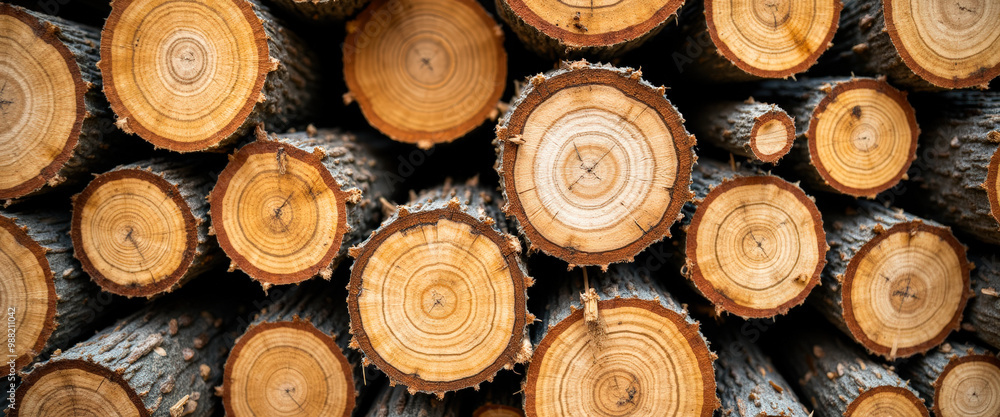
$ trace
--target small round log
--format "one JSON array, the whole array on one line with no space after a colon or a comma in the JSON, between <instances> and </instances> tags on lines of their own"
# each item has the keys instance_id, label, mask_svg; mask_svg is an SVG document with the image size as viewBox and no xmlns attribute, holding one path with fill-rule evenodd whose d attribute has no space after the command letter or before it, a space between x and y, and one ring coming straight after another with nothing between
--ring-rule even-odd
<instances>
[{"instance_id":1,"label":"small round log","mask_svg":"<svg viewBox=\"0 0 1000 417\"><path fill-rule=\"evenodd\" d=\"M756 161L775 164L791 150L796 136L794 121L785 111L776 105L758 102L751 98L746 101L722 102L707 106L696 112L690 125L696 136L704 141L733 153Z\"/></svg>"},{"instance_id":2,"label":"small round log","mask_svg":"<svg viewBox=\"0 0 1000 417\"><path fill-rule=\"evenodd\" d=\"M950 342L913 361L906 363L900 372L924 398L931 399L931 409L936 417L983 417L1000 415L1000 401L995 400L1000 396L1000 359L993 353L979 346L966 343Z\"/></svg>"},{"instance_id":3,"label":"small round log","mask_svg":"<svg viewBox=\"0 0 1000 417\"><path fill-rule=\"evenodd\" d=\"M350 337L348 330L349 317L341 298L342 289L334 290L303 285L296 288L260 313L244 334L237 340L226 362L223 384L223 402L227 415L231 417L293 415L304 417L350 417L355 409L360 391L366 384L361 368L360 355L348 348ZM368 385L377 380L376 374L367 376Z\"/></svg>"},{"instance_id":4,"label":"small round log","mask_svg":"<svg viewBox=\"0 0 1000 417\"><path fill-rule=\"evenodd\" d=\"M970 296L970 265L966 256L966 248L952 234L948 228L903 212L891 210L875 203L861 202L856 210L845 214L828 212L825 221L831 249L827 254L828 264L823 273L822 284L816 287L813 306L870 352L891 359L902 358L925 352L942 343L951 332L958 329L963 311Z\"/></svg>"},{"instance_id":5,"label":"small round log","mask_svg":"<svg viewBox=\"0 0 1000 417\"><path fill-rule=\"evenodd\" d=\"M508 234L494 194L479 186L446 186L426 191L398 209L365 241L350 250L354 258L347 300L351 318L352 346L364 352L366 364L373 363L395 383L405 385L412 392L443 393L477 385L493 378L498 371L526 361L531 353L525 326L534 319L526 310L526 290L533 283L522 264L520 244L515 237Z\"/></svg>"},{"instance_id":6,"label":"small round log","mask_svg":"<svg viewBox=\"0 0 1000 417\"><path fill-rule=\"evenodd\" d=\"M750 170L734 170L724 163L701 159L692 174L692 188L697 196L696 207L685 233L686 260L684 272L700 292L720 310L748 318L764 318L784 314L791 308L801 304L820 281L820 274L826 264L827 244L821 214L814 201L796 185L772 175L755 175Z\"/></svg>"},{"instance_id":7,"label":"small round log","mask_svg":"<svg viewBox=\"0 0 1000 417\"><path fill-rule=\"evenodd\" d=\"M350 92L347 99L357 101L365 117L371 125L393 139L426 148L459 138L481 124L494 112L506 84L507 56L503 46L503 31L490 15L475 0L375 0L353 21L347 25L348 33L343 45L344 59L344 76Z\"/></svg>"},{"instance_id":8,"label":"small round log","mask_svg":"<svg viewBox=\"0 0 1000 417\"><path fill-rule=\"evenodd\" d=\"M361 240L377 225L381 215L377 198L388 193L390 182L382 176L382 167L369 150L355 135L328 129L309 129L305 132L267 135L259 130L257 140L240 148L223 171L209 197L213 227L220 246L232 261L230 268L238 268L265 286L298 283L318 275L328 280L334 269L346 255L347 248Z\"/></svg>"},{"instance_id":9,"label":"small round log","mask_svg":"<svg viewBox=\"0 0 1000 417\"><path fill-rule=\"evenodd\" d=\"M879 193L893 187L903 178L916 157L917 141L919 133L914 110L907 100L905 93L894 88L884 81L870 78L821 78L796 82L772 81L763 83L753 96L758 99L779 104L795 119L798 134L804 134L807 141L797 143L788 156L796 172L811 185L856 197L873 198Z\"/></svg>"},{"instance_id":10,"label":"small round log","mask_svg":"<svg viewBox=\"0 0 1000 417\"><path fill-rule=\"evenodd\" d=\"M629 265L615 265L591 280L593 287L588 289L578 275L568 279L552 296L534 337L536 351L528 368L524 385L525 411L528 417L566 416L711 416L720 405L716 393L716 380L713 365L714 355L699 330L699 326L675 300L648 276L641 275Z\"/></svg>"},{"instance_id":11,"label":"small round log","mask_svg":"<svg viewBox=\"0 0 1000 417\"><path fill-rule=\"evenodd\" d=\"M136 134L157 147L180 152L191 152L229 146L246 134L258 123L266 122L270 128L285 128L295 117L307 114L315 98L316 61L310 52L294 34L284 28L258 0L212 0L193 2L182 0L115 0L102 32L100 68L108 101L118 118L116 123L124 132Z\"/></svg>"},{"instance_id":12,"label":"small round log","mask_svg":"<svg viewBox=\"0 0 1000 417\"><path fill-rule=\"evenodd\" d=\"M222 259L215 243L208 235L209 224L207 195L214 184L214 177L205 171L205 162L154 159L121 166L98 176L79 194L74 197L71 233L76 257L93 280L108 292L129 297L151 297L175 290L193 278L219 264Z\"/></svg>"},{"instance_id":13,"label":"small round log","mask_svg":"<svg viewBox=\"0 0 1000 417\"><path fill-rule=\"evenodd\" d=\"M684 128L682 116L665 97L663 87L655 87L641 79L641 71L576 61L556 70L531 77L497 127L497 168L506 202L505 212L517 219L520 231L532 248L560 258L573 265L601 265L628 261L651 244L671 235L669 228L678 219L681 208L692 196L689 186L695 139Z\"/></svg>"}]
</instances>

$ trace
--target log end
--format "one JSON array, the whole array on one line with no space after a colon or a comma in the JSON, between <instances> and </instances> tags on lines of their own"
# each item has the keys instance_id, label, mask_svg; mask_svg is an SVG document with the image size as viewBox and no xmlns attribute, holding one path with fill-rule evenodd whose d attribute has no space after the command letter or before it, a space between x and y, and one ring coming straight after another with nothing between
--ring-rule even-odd
<instances>
[{"instance_id":1,"label":"log end","mask_svg":"<svg viewBox=\"0 0 1000 417\"><path fill-rule=\"evenodd\" d=\"M169 291L179 284L193 262L198 246L197 222L189 206L176 186L159 175L143 169L132 168L114 170L96 177L73 201L73 213L70 233L75 250L74 255L91 278L106 291L130 297L149 297Z\"/></svg>"},{"instance_id":2,"label":"log end","mask_svg":"<svg viewBox=\"0 0 1000 417\"><path fill-rule=\"evenodd\" d=\"M312 415L349 417L354 412L356 391L351 364L331 336L323 333L306 320L264 322L249 328L237 341L226 362L223 384L223 403L227 415L234 417L269 415L280 415L305 408Z\"/></svg>"},{"instance_id":3,"label":"log end","mask_svg":"<svg viewBox=\"0 0 1000 417\"><path fill-rule=\"evenodd\" d=\"M872 388L865 391L852 401L848 406L844 416L851 417L874 416L874 415L896 417L914 417L918 416L929 417L930 415L924 401L910 390L902 387L885 385Z\"/></svg>"},{"instance_id":4,"label":"log end","mask_svg":"<svg viewBox=\"0 0 1000 417\"><path fill-rule=\"evenodd\" d=\"M916 156L917 139L920 131L917 125L914 110L907 100L905 93L894 88L884 81L868 78L857 78L834 85L816 107L812 114L807 133L811 163L826 183L837 191L851 196L873 198L879 193L893 187L903 178Z\"/></svg>"},{"instance_id":5,"label":"log end","mask_svg":"<svg viewBox=\"0 0 1000 417\"><path fill-rule=\"evenodd\" d=\"M871 352L890 359L901 358L924 352L942 343L951 332L958 329L963 311L972 292L970 288L970 264L967 259L965 248L948 229L916 221L899 223L879 233L861 247L848 264L843 282L842 295L843 318L852 336Z\"/></svg>"},{"instance_id":6,"label":"log end","mask_svg":"<svg viewBox=\"0 0 1000 417\"><path fill-rule=\"evenodd\" d=\"M146 417L151 416L140 397L129 385L121 375L104 367L85 360L56 360L48 363L26 375L15 395L16 408L8 410L10 417L56 415L133 416Z\"/></svg>"},{"instance_id":7,"label":"log end","mask_svg":"<svg viewBox=\"0 0 1000 417\"><path fill-rule=\"evenodd\" d=\"M56 326L55 320L57 299L54 276L45 254L47 250L35 241L10 218L0 216L0 254L6 261L0 271L0 306L4 306L6 316L13 308L14 325L17 332L13 351L9 353L14 355L14 366L19 370L30 364L37 354L41 353Z\"/></svg>"},{"instance_id":8,"label":"log end","mask_svg":"<svg viewBox=\"0 0 1000 417\"><path fill-rule=\"evenodd\" d=\"M821 215L814 202L797 186L775 176L747 176L726 180L710 191L696 209L687 232L686 251L690 278L701 292L719 308L745 318L764 318L786 313L789 309L802 303L819 281L824 266L827 246Z\"/></svg>"},{"instance_id":9,"label":"log end","mask_svg":"<svg viewBox=\"0 0 1000 417\"><path fill-rule=\"evenodd\" d=\"M209 197L211 219L220 246L236 266L254 279L264 284L278 285L302 282L319 274L333 263L341 252L344 237L348 230L348 201L351 197L314 152L301 149L292 144L277 140L258 140L239 149L222 172Z\"/></svg>"},{"instance_id":10,"label":"log end","mask_svg":"<svg viewBox=\"0 0 1000 417\"><path fill-rule=\"evenodd\" d=\"M991 354L975 354L969 355L952 357L934 382L934 394L933 409L934 415L944 417L971 415L983 416L1000 415L1000 402L990 400L1000 396L1000 359Z\"/></svg>"},{"instance_id":11,"label":"log end","mask_svg":"<svg viewBox=\"0 0 1000 417\"><path fill-rule=\"evenodd\" d=\"M112 11L103 28L99 63L105 93L112 109L125 124L123 130L133 132L157 147L180 152L200 151L220 146L241 128L261 98L266 78L273 65L269 55L268 36L252 1L214 1L194 3L177 0L157 0L145 1L123 0L112 3ZM254 64L233 66L234 62Z\"/></svg>"},{"instance_id":12,"label":"log end","mask_svg":"<svg viewBox=\"0 0 1000 417\"><path fill-rule=\"evenodd\" d=\"M29 57L34 59L9 59L0 71L0 110L5 120L0 129L0 171L0 200L9 200L25 196L43 188L46 184L57 185L59 172L74 154L87 113L85 97L88 88L82 77L80 68L73 54L47 22L43 22L19 7L4 3L0 7L0 31L8 35L0 39L0 48L12 56Z\"/></svg>"},{"instance_id":13,"label":"log end","mask_svg":"<svg viewBox=\"0 0 1000 417\"><path fill-rule=\"evenodd\" d=\"M784 111L776 107L756 119L751 132L749 145L752 153L758 160L768 163L776 163L791 150L796 136L794 123L791 117Z\"/></svg>"}]
</instances>

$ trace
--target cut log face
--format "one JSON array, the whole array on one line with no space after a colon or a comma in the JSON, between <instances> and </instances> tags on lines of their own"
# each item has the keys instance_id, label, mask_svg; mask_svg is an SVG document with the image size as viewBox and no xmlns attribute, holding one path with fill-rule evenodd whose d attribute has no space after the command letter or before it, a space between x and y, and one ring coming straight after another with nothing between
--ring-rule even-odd
<instances>
[{"instance_id":1,"label":"cut log face","mask_svg":"<svg viewBox=\"0 0 1000 417\"><path fill-rule=\"evenodd\" d=\"M532 247L576 265L602 265L629 260L649 245L667 236L682 207L692 196L689 188L694 139L685 129L680 115L660 90L641 80L639 71L589 64L581 60L565 68L532 78L497 129L500 159L498 165L507 205L504 211L514 216Z\"/></svg>"},{"instance_id":2,"label":"cut log face","mask_svg":"<svg viewBox=\"0 0 1000 417\"><path fill-rule=\"evenodd\" d=\"M526 360L529 353L522 352L527 315L526 308L526 289L530 282L519 260L520 247L515 238L494 228L494 218L499 210L491 206L492 197L483 189L471 188L432 190L425 199L402 207L351 255L356 257L352 270L348 301L354 345L362 350L367 358L397 383L401 383L413 391L441 393L476 385L491 378L501 369Z\"/></svg>"},{"instance_id":3,"label":"cut log face","mask_svg":"<svg viewBox=\"0 0 1000 417\"><path fill-rule=\"evenodd\" d=\"M842 6L840 0L826 0L815 2L784 0L777 1L751 0L726 1L708 0L705 4L705 14L709 33L719 52L732 63L745 72L759 77L774 78L784 78L804 71L814 64L819 57L829 46L837 29Z\"/></svg>"},{"instance_id":4,"label":"cut log face","mask_svg":"<svg viewBox=\"0 0 1000 417\"><path fill-rule=\"evenodd\" d=\"M927 409L922 400L911 391L905 388L896 386L879 386L864 392L851 402L844 416L849 417L879 416L894 417L923 416L929 416ZM819 378L824 376L813 376Z\"/></svg>"},{"instance_id":5,"label":"cut log face","mask_svg":"<svg viewBox=\"0 0 1000 417\"><path fill-rule=\"evenodd\" d=\"M564 56L581 49L606 58L633 47L653 34L666 22L672 18L684 2L680 0L652 0L630 1L600 0L593 1L573 0L556 2L543 0L497 0L497 7L528 47L546 55Z\"/></svg>"},{"instance_id":6,"label":"cut log face","mask_svg":"<svg viewBox=\"0 0 1000 417\"><path fill-rule=\"evenodd\" d=\"M151 417L142 401L134 391L128 388L128 384L122 376L112 370L84 360L68 360L57 362L50 366L38 370L27 375L22 383L22 387L37 387L28 394L26 388L19 389L18 407L11 416L67 416L77 414L83 411L91 415L113 417Z\"/></svg>"},{"instance_id":7,"label":"cut log face","mask_svg":"<svg viewBox=\"0 0 1000 417\"><path fill-rule=\"evenodd\" d=\"M13 351L16 369L21 369L33 360L36 354L43 350L56 325L55 320L57 300L53 274L45 254L46 250L10 219L0 216L0 291L0 305L15 309L16 342Z\"/></svg>"},{"instance_id":8,"label":"cut log face","mask_svg":"<svg viewBox=\"0 0 1000 417\"><path fill-rule=\"evenodd\" d=\"M919 132L913 110L903 93L884 82L871 79L856 79L837 84L817 106L813 112L807 134L811 161L828 185L840 192L855 196L872 197L898 183L914 160Z\"/></svg>"},{"instance_id":9,"label":"cut log face","mask_svg":"<svg viewBox=\"0 0 1000 417\"><path fill-rule=\"evenodd\" d=\"M776 162L789 151L792 147L795 136L795 130L793 121L783 110L771 110L755 119L750 135L749 146L753 155L762 162Z\"/></svg>"},{"instance_id":10,"label":"cut log face","mask_svg":"<svg viewBox=\"0 0 1000 417\"><path fill-rule=\"evenodd\" d=\"M23 196L40 188L50 181L54 184L63 181L56 176L71 157L78 141L86 114L85 95L88 90L73 54L56 34L57 28L47 22L43 22L19 8L8 4L0 4L0 30L4 35L0 40L0 110L4 118L0 126L0 199L9 199Z\"/></svg>"},{"instance_id":11,"label":"cut log face","mask_svg":"<svg viewBox=\"0 0 1000 417\"><path fill-rule=\"evenodd\" d=\"M541 328L535 337L536 349L528 368L524 385L525 413L529 416L711 416L718 405L712 354L699 330L699 324L691 319L678 303L647 276L642 276L629 266L614 265L605 273L592 278L593 288L586 289L578 276L570 278L552 298L542 318Z\"/></svg>"},{"instance_id":12,"label":"cut log face","mask_svg":"<svg viewBox=\"0 0 1000 417\"><path fill-rule=\"evenodd\" d=\"M951 88L978 87L985 88L991 80L1000 74L1000 28L995 24L1000 18L1000 3L993 1L978 1L967 4L945 0L937 0L916 2L907 0L884 0L883 4L886 29L900 57L910 70L925 80L939 87Z\"/></svg>"},{"instance_id":13,"label":"cut log face","mask_svg":"<svg viewBox=\"0 0 1000 417\"><path fill-rule=\"evenodd\" d=\"M197 224L190 207L176 186L157 174L140 168L115 170L98 176L74 201L72 236L76 250L75 254L92 279L107 291L120 295L135 296L152 296L172 288L184 277L196 256L198 244Z\"/></svg>"},{"instance_id":14,"label":"cut log face","mask_svg":"<svg viewBox=\"0 0 1000 417\"><path fill-rule=\"evenodd\" d=\"M771 317L803 302L814 286L818 284L825 261L827 246L821 215L814 202L800 188L777 177L769 176L749 176L726 180L712 190L698 205L687 232L686 247L688 273L700 292L720 308L743 317Z\"/></svg>"},{"instance_id":15,"label":"cut log face","mask_svg":"<svg viewBox=\"0 0 1000 417\"><path fill-rule=\"evenodd\" d=\"M268 36L250 0L213 0L202 2L171 0L115 0L102 33L100 68L104 79L104 88L111 106L119 118L118 125L128 133L134 132L156 146L178 151L196 151L212 147L227 139L242 126L256 104L265 100L262 91L268 73L278 65L269 57Z\"/></svg>"},{"instance_id":16,"label":"cut log face","mask_svg":"<svg viewBox=\"0 0 1000 417\"><path fill-rule=\"evenodd\" d=\"M522 409L504 405L490 404L486 404L476 409L473 414L473 417L524 417L525 415Z\"/></svg>"},{"instance_id":17,"label":"cut log face","mask_svg":"<svg viewBox=\"0 0 1000 417\"><path fill-rule=\"evenodd\" d=\"M969 294L969 268L964 247L947 229L915 221L897 224L868 241L851 259L843 279L843 317L853 337L874 353L892 358L909 356L915 353L923 352L941 343L951 330L956 329Z\"/></svg>"},{"instance_id":18,"label":"cut log face","mask_svg":"<svg viewBox=\"0 0 1000 417\"><path fill-rule=\"evenodd\" d=\"M425 148L460 137L481 124L496 107L505 85L507 61L501 29L479 4L470 0L376 0L349 25L344 45L344 75L351 95L356 99L370 124L395 140L416 144Z\"/></svg>"},{"instance_id":19,"label":"cut log face","mask_svg":"<svg viewBox=\"0 0 1000 417\"><path fill-rule=\"evenodd\" d=\"M352 367L332 337L320 331L306 320L264 322L252 327L243 335L234 348L226 367L226 391L225 400L227 413L232 416L276 416L285 415L308 416L350 416L355 407L355 391Z\"/></svg>"},{"instance_id":20,"label":"cut log face","mask_svg":"<svg viewBox=\"0 0 1000 417\"><path fill-rule=\"evenodd\" d=\"M1000 403L997 399L1000 395L1000 360L994 354L973 354L960 357L954 357L950 360L934 383L934 401L933 410L936 416L943 417L976 416L983 417L1000 415Z\"/></svg>"}]
</instances>

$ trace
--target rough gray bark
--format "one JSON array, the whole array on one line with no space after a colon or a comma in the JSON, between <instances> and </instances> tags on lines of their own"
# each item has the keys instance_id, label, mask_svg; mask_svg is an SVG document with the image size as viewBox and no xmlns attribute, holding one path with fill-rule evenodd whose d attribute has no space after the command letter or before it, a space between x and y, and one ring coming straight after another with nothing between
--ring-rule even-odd
<instances>
[{"instance_id":1,"label":"rough gray bark","mask_svg":"<svg viewBox=\"0 0 1000 417\"><path fill-rule=\"evenodd\" d=\"M1000 258L996 252L989 254L985 251L971 253L970 257L975 265L975 269L972 270L972 287L974 295L970 300L967 312L968 324L972 325L978 338L995 348L1000 350Z\"/></svg>"},{"instance_id":2,"label":"rough gray bark","mask_svg":"<svg viewBox=\"0 0 1000 417\"><path fill-rule=\"evenodd\" d=\"M102 79L96 64L99 60L100 30L63 19L27 10L16 6L0 3L0 14L23 13L38 21L42 31L51 32L70 52L78 67L81 78L78 87L84 91L84 108L79 110L84 115L79 135L67 140L76 142L63 157L67 158L62 164L51 167L30 182L18 187L25 189L0 190L0 200L6 200L5 205L13 204L20 197L41 194L64 184L69 185L76 184L87 179L87 174L107 166L112 155L110 147L119 142L112 133L116 130L113 125L112 114L102 90Z\"/></svg>"},{"instance_id":3,"label":"rough gray bark","mask_svg":"<svg viewBox=\"0 0 1000 417\"><path fill-rule=\"evenodd\" d=\"M870 241L894 226L906 223L936 227L946 227L899 210L890 209L876 203L861 200L857 202L857 206L844 211L836 212L828 209L824 214L824 226L830 248L826 256L827 264L822 273L821 284L816 286L810 304L838 328L850 337L854 337L844 316L843 301L843 282L849 264L855 255ZM966 291L959 306L965 306L965 299L970 293ZM898 356L903 357L916 353L900 351ZM964 262L964 250L958 254L960 262ZM945 336L953 329L949 328L944 331ZM871 352L874 346L864 346ZM891 356L884 352L875 352L885 356ZM960 325L956 321L955 330Z\"/></svg>"},{"instance_id":4,"label":"rough gray bark","mask_svg":"<svg viewBox=\"0 0 1000 417\"><path fill-rule=\"evenodd\" d=\"M943 417L936 401L936 384L940 383L939 378L947 365L953 360L973 355L980 355L993 356L992 352L974 344L951 341L929 352L925 355L907 363L900 367L899 374L908 380L912 387L926 400L929 407L938 416Z\"/></svg>"},{"instance_id":5,"label":"rough gray bark","mask_svg":"<svg viewBox=\"0 0 1000 417\"><path fill-rule=\"evenodd\" d=\"M708 333L714 344L718 347L715 372L718 392L722 405L721 414L725 416L755 417L760 416L785 416L806 417L810 415L805 406L801 403L789 384L775 369L770 358L735 326L729 325Z\"/></svg>"},{"instance_id":6,"label":"rough gray bark","mask_svg":"<svg viewBox=\"0 0 1000 417\"><path fill-rule=\"evenodd\" d=\"M353 15L366 4L368 0L271 0L274 4L288 12L295 15L301 19L320 22L324 22L341 21Z\"/></svg>"},{"instance_id":7,"label":"rough gray bark","mask_svg":"<svg viewBox=\"0 0 1000 417\"><path fill-rule=\"evenodd\" d=\"M210 225L208 196L217 178L214 167L206 170L206 166L212 167L207 161L190 157L184 160L158 158L120 165L107 173L125 170L145 170L164 179L174 187L188 207L195 220L197 237L197 245L194 249L194 257L182 276L168 286L151 294L144 294L147 298L176 290L192 279L221 264L222 257L214 237L209 236ZM84 268L92 278L108 292L117 293L120 289L117 285L106 287L109 282L100 271L96 270L89 261L80 258L87 255L81 249L74 253L74 257L81 260ZM74 211L83 209L79 194L73 197ZM82 243L76 243L76 248L83 248ZM121 295L132 296L124 290ZM74 233L74 239L79 235Z\"/></svg>"},{"instance_id":8,"label":"rough gray bark","mask_svg":"<svg viewBox=\"0 0 1000 417\"><path fill-rule=\"evenodd\" d=\"M673 55L676 63L681 72L690 72L690 76L708 82L716 82L729 83L761 80L762 78L746 72L742 70L722 55L711 36L709 32L705 15L704 3L699 1L688 5L681 10L679 20L682 41L678 42L675 50L689 52L686 56Z\"/></svg>"},{"instance_id":9,"label":"rough gray bark","mask_svg":"<svg viewBox=\"0 0 1000 417\"><path fill-rule=\"evenodd\" d=\"M127 392L136 394L152 417L176 416L205 417L212 416L217 406L213 388L221 383L225 357L235 337L234 326L240 305L237 301L211 294L204 294L182 297L175 296L159 300L98 333L86 341L76 345L37 367L27 375L19 391L21 398L31 391L33 383L32 374L45 372L45 368L76 367L78 363L88 363L120 375L127 386L122 386Z\"/></svg>"},{"instance_id":10,"label":"rough gray bark","mask_svg":"<svg viewBox=\"0 0 1000 417\"><path fill-rule=\"evenodd\" d=\"M445 395L441 400L436 399L434 395L421 393L409 394L404 386L398 385L394 387L385 383L365 416L370 417L459 417L460 400L456 394Z\"/></svg>"},{"instance_id":11,"label":"rough gray bark","mask_svg":"<svg viewBox=\"0 0 1000 417\"><path fill-rule=\"evenodd\" d=\"M29 358L17 358L17 368L22 369L34 361L45 360L54 350L68 348L94 331L101 322L116 312L122 299L104 292L86 276L78 261L73 256L73 248L69 236L70 219L67 213L55 211L17 212L0 212L0 224L11 221L18 227L24 227L28 237L43 248L53 280L55 291L55 321L48 327L51 332L39 351Z\"/></svg>"},{"instance_id":12,"label":"rough gray bark","mask_svg":"<svg viewBox=\"0 0 1000 417\"><path fill-rule=\"evenodd\" d=\"M844 6L842 10L837 40L831 51L831 55L850 61L855 68L862 68L865 74L874 75L885 75L896 85L905 86L912 90L925 90L932 91L941 89L924 80L909 69L900 57L886 29L881 0L843 0Z\"/></svg>"},{"instance_id":13,"label":"rough gray bark","mask_svg":"<svg viewBox=\"0 0 1000 417\"><path fill-rule=\"evenodd\" d=\"M780 356L787 371L786 375L790 380L798 382L808 404L817 417L843 417L853 401L866 392L883 387L893 387L905 390L912 395L912 400L918 402L924 417L928 416L926 408L907 383L889 368L872 360L866 355L834 333L813 329L796 330L793 337L783 338L776 348L775 356Z\"/></svg>"},{"instance_id":14,"label":"rough gray bark","mask_svg":"<svg viewBox=\"0 0 1000 417\"><path fill-rule=\"evenodd\" d=\"M773 104L758 102L751 98L743 102L721 102L710 105L697 111L690 124L691 129L698 138L732 153L760 162L777 163L790 149L775 155L770 155L757 154L751 146L751 139L753 135L753 130L759 118L772 111L784 114L784 110ZM796 135L793 133L789 141L793 141Z\"/></svg>"},{"instance_id":15,"label":"rough gray bark","mask_svg":"<svg viewBox=\"0 0 1000 417\"><path fill-rule=\"evenodd\" d=\"M930 117L921 120L926 132L922 137L922 158L917 162L918 176L922 179L921 188L928 191L916 194L927 207L926 213L936 219L945 222L986 242L1000 244L1000 200L994 193L992 205L987 190L988 176L991 171L995 179L1000 165L1000 91L963 91L945 93L934 97L933 110L923 113Z\"/></svg>"}]
</instances>

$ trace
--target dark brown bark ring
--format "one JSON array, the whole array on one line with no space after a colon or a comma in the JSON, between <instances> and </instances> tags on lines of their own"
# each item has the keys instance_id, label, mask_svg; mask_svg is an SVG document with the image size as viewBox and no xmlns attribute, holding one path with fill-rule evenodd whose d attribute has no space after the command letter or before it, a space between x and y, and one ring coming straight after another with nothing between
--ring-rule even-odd
<instances>
[{"instance_id":1,"label":"dark brown bark ring","mask_svg":"<svg viewBox=\"0 0 1000 417\"><path fill-rule=\"evenodd\" d=\"M997 356L990 354L978 354L952 358L944 368L933 384L934 390L933 406L932 410L935 416L942 417L958 417L966 415L988 416L1000 413L1000 402L996 399L1000 392L1000 360ZM955 398L945 398L946 395L951 394L958 396L966 393L957 391L973 387L963 386L962 381L958 381L958 386L953 386L954 381L948 381L949 377L954 372L961 372L960 368L978 363L987 367L989 375L978 375L978 380L982 385L978 388L984 388L988 391L984 393L972 391L978 401L980 395L985 396L987 400L993 400L988 403L984 404L986 409L979 408L972 410L960 408L963 404L955 404ZM968 401L968 394L964 399ZM973 407L981 404L972 404Z\"/></svg>"},{"instance_id":2,"label":"dark brown bark ring","mask_svg":"<svg viewBox=\"0 0 1000 417\"><path fill-rule=\"evenodd\" d=\"M104 394L112 388L109 388L100 393L96 390L106 383L120 390L117 394L115 400L129 400L124 407L131 413L117 414L117 417L150 417L151 415L138 395L124 379L121 375L102 366L84 360L75 359L50 362L46 365L26 375L15 395L17 407L11 411L11 417L19 417L21 413L30 414L29 410L41 411L45 405L66 405L66 401L56 401L46 397L34 399L32 388L37 386L54 392L42 394L65 395L72 399L68 402L71 407L56 410L48 409L46 415L69 415L78 399L85 399L78 396L77 391L85 391L86 396L95 399L101 399L110 402L112 398L106 398ZM55 390L48 386L51 382L42 383L47 377L54 378L74 377L79 378L73 381L65 381ZM102 381L97 387L83 386L73 383L78 381L81 373L87 378L98 378ZM108 413L107 417L116 417ZM42 414L36 414L29 417L34 417Z\"/></svg>"},{"instance_id":3,"label":"dark brown bark ring","mask_svg":"<svg viewBox=\"0 0 1000 417\"><path fill-rule=\"evenodd\" d=\"M790 151L794 143L795 133L795 128L793 120L783 111L771 110L758 118L751 131L750 146L752 152L760 161L770 163L775 163ZM776 150L771 146L767 144L760 144L759 141L762 127L763 129L774 123L780 123L784 128L785 133L782 147Z\"/></svg>"},{"instance_id":4,"label":"dark brown bark ring","mask_svg":"<svg viewBox=\"0 0 1000 417\"><path fill-rule=\"evenodd\" d=\"M987 172L987 178L984 184L987 193L987 197L992 215L997 222L1000 223L1000 180L998 180L998 174L1000 174L1000 147L998 147L991 158ZM994 225L996 230L1000 232L1000 225ZM1000 133L995 136L1000 140Z\"/></svg>"},{"instance_id":5,"label":"dark brown bark ring","mask_svg":"<svg viewBox=\"0 0 1000 417\"><path fill-rule=\"evenodd\" d=\"M45 255L46 249L42 247L30 237L11 220L0 215L0 254L9 259L12 255L2 245L8 239L3 234L9 234L9 238L13 238L14 242L30 252L37 261L38 266L43 273L41 277L47 290L47 301L43 304L45 311L42 322L34 326L27 326L24 321L16 322L17 341L28 340L29 336L33 336L28 330L34 330L38 335L33 337L34 342L29 350L17 355L14 359L16 368L21 369L33 361L37 352L41 352L45 347L56 325L55 319L57 298L53 272ZM0 278L0 287L4 290L0 296L3 308L15 307L15 318L30 318L34 315L26 314L28 310L18 310L17 297L27 295L20 291L16 290L25 288L10 288L15 283L7 280L15 274L8 275L4 273ZM32 303L28 300L24 300L24 308L28 309L38 307L38 303ZM25 272L21 271L20 276L25 277ZM9 299L13 295L13 300Z\"/></svg>"}]
</instances>

